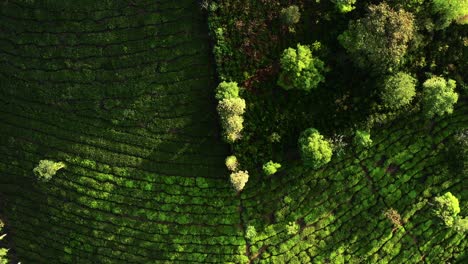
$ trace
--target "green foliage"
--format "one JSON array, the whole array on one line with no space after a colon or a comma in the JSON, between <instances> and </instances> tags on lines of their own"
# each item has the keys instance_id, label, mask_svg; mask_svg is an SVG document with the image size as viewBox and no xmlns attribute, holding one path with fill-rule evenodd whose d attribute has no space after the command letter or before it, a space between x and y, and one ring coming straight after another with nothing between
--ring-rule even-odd
<instances>
[{"instance_id":1,"label":"green foliage","mask_svg":"<svg viewBox=\"0 0 468 264\"><path fill-rule=\"evenodd\" d=\"M440 17L436 23L438 29L443 29L449 26L453 22L451 21L456 21L461 24L465 24L468 23L468 18L465 16L468 16L468 0L432 0L432 11Z\"/></svg>"},{"instance_id":2,"label":"green foliage","mask_svg":"<svg viewBox=\"0 0 468 264\"><path fill-rule=\"evenodd\" d=\"M223 82L218 85L216 92L216 97L219 101L217 108L218 113L220 118L223 129L223 133L225 141L229 143L233 143L241 138L241 132L243 128L243 124L244 120L242 116L245 111L246 105L245 100L239 97L239 89L236 82Z\"/></svg>"},{"instance_id":3,"label":"green foliage","mask_svg":"<svg viewBox=\"0 0 468 264\"><path fill-rule=\"evenodd\" d=\"M452 227L457 220L457 217L460 212L459 202L457 198L450 192L448 192L443 195L435 198L435 207L434 212L448 227Z\"/></svg>"},{"instance_id":4,"label":"green foliage","mask_svg":"<svg viewBox=\"0 0 468 264\"><path fill-rule=\"evenodd\" d=\"M291 26L299 22L300 18L300 12L299 7L295 5L291 5L291 6L282 9L280 13L280 17L282 22L287 25L290 26Z\"/></svg>"},{"instance_id":5,"label":"green foliage","mask_svg":"<svg viewBox=\"0 0 468 264\"><path fill-rule=\"evenodd\" d=\"M218 112L221 118L224 118L235 115L240 116L244 114L246 106L245 100L241 98L227 98L229 99L224 99L220 101L217 107Z\"/></svg>"},{"instance_id":6,"label":"green foliage","mask_svg":"<svg viewBox=\"0 0 468 264\"><path fill-rule=\"evenodd\" d=\"M384 84L383 89L381 93L381 97L383 101L385 107L390 109L395 110L399 109L409 104L412 100L416 93L415 87L417 82L415 78L411 77L409 74L402 72L398 72L398 73L391 75L384 80Z\"/></svg>"},{"instance_id":7,"label":"green foliage","mask_svg":"<svg viewBox=\"0 0 468 264\"><path fill-rule=\"evenodd\" d=\"M281 164L277 163L274 162L270 160L270 161L264 164L262 168L264 173L268 176L271 175L275 174L280 167L281 169Z\"/></svg>"},{"instance_id":8,"label":"green foliage","mask_svg":"<svg viewBox=\"0 0 468 264\"><path fill-rule=\"evenodd\" d=\"M468 218L462 218L458 217L455 222L453 228L457 231L463 233L464 233L468 231Z\"/></svg>"},{"instance_id":9,"label":"green foliage","mask_svg":"<svg viewBox=\"0 0 468 264\"><path fill-rule=\"evenodd\" d=\"M372 144L372 140L370 136L370 133L366 131L356 130L355 136L354 138L354 142L357 146L361 146L365 148L369 148Z\"/></svg>"},{"instance_id":10,"label":"green foliage","mask_svg":"<svg viewBox=\"0 0 468 264\"><path fill-rule=\"evenodd\" d=\"M241 132L243 128L243 124L244 120L242 116L236 115L230 115L232 116L222 117L221 119L221 123L224 129L224 133L223 133L225 141L229 143L233 143L241 138Z\"/></svg>"},{"instance_id":11,"label":"green foliage","mask_svg":"<svg viewBox=\"0 0 468 264\"><path fill-rule=\"evenodd\" d=\"M0 264L6 264L8 263L7 252L8 254L8 249L2 248L0 248ZM0 241L7 235L3 234L2 236L2 230L4 226L4 224L0 219Z\"/></svg>"},{"instance_id":12,"label":"green foliage","mask_svg":"<svg viewBox=\"0 0 468 264\"><path fill-rule=\"evenodd\" d=\"M248 171L237 171L239 172L234 172L230 174L230 180L232 185L234 189L238 192L242 191L249 178L249 176Z\"/></svg>"},{"instance_id":13,"label":"green foliage","mask_svg":"<svg viewBox=\"0 0 468 264\"><path fill-rule=\"evenodd\" d=\"M286 224L286 230L288 235L294 235L299 231L300 227L296 222L289 222L287 226Z\"/></svg>"},{"instance_id":14,"label":"green foliage","mask_svg":"<svg viewBox=\"0 0 468 264\"><path fill-rule=\"evenodd\" d=\"M239 96L239 88L237 83L235 82L227 82L223 81L217 86L216 91L215 98L220 101L227 99L238 98Z\"/></svg>"},{"instance_id":15,"label":"green foliage","mask_svg":"<svg viewBox=\"0 0 468 264\"><path fill-rule=\"evenodd\" d=\"M408 45L414 36L415 30L415 22L412 14L403 10L393 10L387 3L383 2L378 5L370 5L368 9L368 14L363 18L352 21L348 24L348 29L339 36L338 39L342 45L353 58L357 65L370 69L374 69L378 71L391 71L403 62L403 58L407 51Z\"/></svg>"},{"instance_id":16,"label":"green foliage","mask_svg":"<svg viewBox=\"0 0 468 264\"><path fill-rule=\"evenodd\" d=\"M62 162L56 162L49 160L41 160L38 165L33 170L34 174L37 176L40 181L48 181L55 175L57 171L63 168L65 168L65 164Z\"/></svg>"},{"instance_id":17,"label":"green foliage","mask_svg":"<svg viewBox=\"0 0 468 264\"><path fill-rule=\"evenodd\" d=\"M297 49L291 48L285 49L280 59L281 71L277 84L287 90L292 89L298 89L308 91L317 87L319 83L324 81L323 70L324 72L324 64L320 59L313 57L311 50L308 46L297 44Z\"/></svg>"},{"instance_id":18,"label":"green foliage","mask_svg":"<svg viewBox=\"0 0 468 264\"><path fill-rule=\"evenodd\" d=\"M458 94L454 90L456 86L456 82L450 79L446 80L444 78L435 76L427 80L423 83L423 91L422 95L423 111L426 117L431 118L437 115L440 116L453 113L453 109L454 105L458 100Z\"/></svg>"},{"instance_id":19,"label":"green foliage","mask_svg":"<svg viewBox=\"0 0 468 264\"><path fill-rule=\"evenodd\" d=\"M330 161L332 156L332 147L330 143L326 140L324 138L317 130L313 128L309 128L302 132L300 137L298 143L300 150L301 156L305 166L314 168L318 168L324 165Z\"/></svg>"},{"instance_id":20,"label":"green foliage","mask_svg":"<svg viewBox=\"0 0 468 264\"><path fill-rule=\"evenodd\" d=\"M245 237L249 240L251 241L254 240L257 235L257 233L255 227L256 226L248 225L245 232Z\"/></svg>"},{"instance_id":21,"label":"green foliage","mask_svg":"<svg viewBox=\"0 0 468 264\"><path fill-rule=\"evenodd\" d=\"M225 164L228 169L233 172L238 170L239 164L237 159L236 156L230 155L232 156L228 156L225 160Z\"/></svg>"},{"instance_id":22,"label":"green foliage","mask_svg":"<svg viewBox=\"0 0 468 264\"><path fill-rule=\"evenodd\" d=\"M346 13L351 11L355 9L354 3L355 5L356 1L357 0L332 0L332 2L334 2L337 9L342 13Z\"/></svg>"}]
</instances>

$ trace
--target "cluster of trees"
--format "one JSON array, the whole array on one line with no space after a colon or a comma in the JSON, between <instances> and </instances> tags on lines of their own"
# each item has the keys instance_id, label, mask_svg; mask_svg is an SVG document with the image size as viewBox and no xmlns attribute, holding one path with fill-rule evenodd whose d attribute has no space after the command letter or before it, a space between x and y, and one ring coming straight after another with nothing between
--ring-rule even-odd
<instances>
[{"instance_id":1,"label":"cluster of trees","mask_svg":"<svg viewBox=\"0 0 468 264\"><path fill-rule=\"evenodd\" d=\"M231 183L234 189L238 192L242 191L248 181L249 177L248 171L241 171L240 168L239 163L236 156L230 155L232 156L228 156L225 160L225 164L227 168L231 171L230 178Z\"/></svg>"},{"instance_id":2,"label":"cluster of trees","mask_svg":"<svg viewBox=\"0 0 468 264\"><path fill-rule=\"evenodd\" d=\"M243 115L245 111L246 104L244 99L240 98L239 93L239 88L236 82L222 82L217 86L215 98L219 101L217 108L218 113L220 117L222 126L224 131L224 137L225 141L229 143L233 143L241 138L241 132L243 129L243 121L244 123Z\"/></svg>"},{"instance_id":3,"label":"cluster of trees","mask_svg":"<svg viewBox=\"0 0 468 264\"><path fill-rule=\"evenodd\" d=\"M56 174L59 169L65 168L65 164L62 162L56 162L49 160L41 160L37 166L33 169L33 172L38 178L41 181L47 182L48 181Z\"/></svg>"}]
</instances>

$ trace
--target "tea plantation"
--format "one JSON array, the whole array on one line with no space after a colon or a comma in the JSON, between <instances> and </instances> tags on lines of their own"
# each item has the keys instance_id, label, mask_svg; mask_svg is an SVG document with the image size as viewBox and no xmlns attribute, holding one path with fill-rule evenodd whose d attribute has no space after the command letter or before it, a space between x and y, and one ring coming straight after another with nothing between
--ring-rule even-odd
<instances>
[{"instance_id":1,"label":"tea plantation","mask_svg":"<svg viewBox=\"0 0 468 264\"><path fill-rule=\"evenodd\" d=\"M427 1L381 1L285 1L273 0L203 1L181 0L133 1L9 0L0 2L0 263L391 263L464 263L468 261L466 236L468 207L467 170L468 159L467 48L466 2L459 5L461 11L442 18L438 16L450 8L435 0ZM391 17L395 9L416 20L396 28L411 27L408 38L420 34L408 47L399 64L389 69L369 52L349 48L346 41L351 41L364 18L373 19L373 9ZM398 90L408 85L405 99L391 105L405 105L391 111L379 96L384 89ZM313 146L312 167L305 162L303 140ZM453 195L455 213L440 205L448 192ZM310 140L302 132L311 127L320 135ZM368 64L378 63L367 70L359 64L364 53ZM395 72L409 72L404 80L393 77ZM434 4L438 13L429 15Z\"/></svg>"}]
</instances>

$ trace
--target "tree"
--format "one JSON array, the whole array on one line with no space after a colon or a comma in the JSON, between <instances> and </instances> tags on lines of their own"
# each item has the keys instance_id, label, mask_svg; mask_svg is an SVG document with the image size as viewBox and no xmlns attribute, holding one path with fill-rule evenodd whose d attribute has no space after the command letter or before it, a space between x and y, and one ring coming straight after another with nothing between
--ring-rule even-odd
<instances>
[{"instance_id":1,"label":"tree","mask_svg":"<svg viewBox=\"0 0 468 264\"><path fill-rule=\"evenodd\" d=\"M441 116L445 114L452 114L454 105L458 100L458 94L454 90L456 86L456 82L450 79L446 80L444 78L435 76L427 80L423 83L423 90L422 97L423 111L426 117L431 118L437 115Z\"/></svg>"},{"instance_id":2,"label":"tree","mask_svg":"<svg viewBox=\"0 0 468 264\"><path fill-rule=\"evenodd\" d=\"M397 11L389 7L387 3L383 2L378 5L369 5L366 17L349 22L348 29L339 36L338 40L353 58L356 64L361 67L365 67L379 71L392 71L394 67L398 66L402 63L403 57L406 53L409 43L413 38L415 31L414 18L412 14L401 9Z\"/></svg>"},{"instance_id":3,"label":"tree","mask_svg":"<svg viewBox=\"0 0 468 264\"><path fill-rule=\"evenodd\" d=\"M238 98L239 96L239 90L240 90L237 83L235 82L226 82L224 81L220 83L216 89L216 91L215 98L220 101L225 99Z\"/></svg>"},{"instance_id":4,"label":"tree","mask_svg":"<svg viewBox=\"0 0 468 264\"><path fill-rule=\"evenodd\" d=\"M233 156L228 156L225 160L225 164L227 168L231 171L237 171L238 169L239 164L237 159L236 156L235 156L231 155Z\"/></svg>"},{"instance_id":5,"label":"tree","mask_svg":"<svg viewBox=\"0 0 468 264\"><path fill-rule=\"evenodd\" d=\"M370 133L365 131L357 130L355 134L354 141L355 144L359 146L361 146L365 148L369 148L372 144L372 140L370 137Z\"/></svg>"},{"instance_id":6,"label":"tree","mask_svg":"<svg viewBox=\"0 0 468 264\"><path fill-rule=\"evenodd\" d=\"M243 128L243 122L244 120L242 116L245 111L246 105L245 100L239 97L239 88L235 82L221 82L216 89L216 93L215 97L219 100L217 108L218 113L220 117L222 127L224 131L223 133L225 141L229 143L233 143L237 140L241 138L241 132Z\"/></svg>"},{"instance_id":7,"label":"tree","mask_svg":"<svg viewBox=\"0 0 468 264\"><path fill-rule=\"evenodd\" d=\"M280 13L280 17L282 22L287 25L290 26L291 26L299 22L300 18L300 14L299 7L296 5L292 5L290 6L282 9Z\"/></svg>"},{"instance_id":8,"label":"tree","mask_svg":"<svg viewBox=\"0 0 468 264\"><path fill-rule=\"evenodd\" d=\"M274 162L270 160L270 161L264 164L262 168L265 175L269 176L275 174L280 167L281 169L281 164L277 163Z\"/></svg>"},{"instance_id":9,"label":"tree","mask_svg":"<svg viewBox=\"0 0 468 264\"><path fill-rule=\"evenodd\" d=\"M322 166L330 161L332 156L332 147L330 143L326 140L324 138L315 128L310 128L303 131L298 141L299 146L302 159L305 165L314 168L318 168Z\"/></svg>"},{"instance_id":10,"label":"tree","mask_svg":"<svg viewBox=\"0 0 468 264\"><path fill-rule=\"evenodd\" d=\"M219 114L221 118L230 116L235 115L241 115L245 112L246 104L244 99L240 98L229 98L219 101L217 108Z\"/></svg>"},{"instance_id":11,"label":"tree","mask_svg":"<svg viewBox=\"0 0 468 264\"><path fill-rule=\"evenodd\" d=\"M448 192L443 195L435 198L435 206L434 213L440 218L441 218L445 225L449 227L452 227L457 220L457 216L460 212L459 202L457 198L449 192Z\"/></svg>"},{"instance_id":12,"label":"tree","mask_svg":"<svg viewBox=\"0 0 468 264\"><path fill-rule=\"evenodd\" d=\"M230 180L232 185L237 192L238 192L242 191L249 178L249 176L248 171L237 171L239 172L234 172L230 174Z\"/></svg>"},{"instance_id":13,"label":"tree","mask_svg":"<svg viewBox=\"0 0 468 264\"><path fill-rule=\"evenodd\" d=\"M234 115L230 116L226 117L228 118L221 119L222 123L222 125L224 128L224 138L228 143L232 143L240 139L241 137L241 132L243 128L243 124L244 120L242 116L237 115Z\"/></svg>"},{"instance_id":14,"label":"tree","mask_svg":"<svg viewBox=\"0 0 468 264\"><path fill-rule=\"evenodd\" d=\"M355 5L356 1L357 0L332 0L332 2L334 2L337 9L342 13L346 13L351 11L355 9L354 3Z\"/></svg>"},{"instance_id":15,"label":"tree","mask_svg":"<svg viewBox=\"0 0 468 264\"><path fill-rule=\"evenodd\" d=\"M435 14L439 16L439 17L436 23L438 29L443 29L447 27L454 21L460 22L458 23L464 24L468 23L468 18L467 20L468 12L468 0L432 0L432 10Z\"/></svg>"},{"instance_id":16,"label":"tree","mask_svg":"<svg viewBox=\"0 0 468 264\"><path fill-rule=\"evenodd\" d=\"M65 164L61 162L56 162L49 160L41 160L38 165L33 170L34 174L37 176L39 180L44 181L48 181L55 175L57 171L63 168L65 168Z\"/></svg>"},{"instance_id":17,"label":"tree","mask_svg":"<svg viewBox=\"0 0 468 264\"><path fill-rule=\"evenodd\" d=\"M389 76L384 80L383 89L381 95L385 108L386 107L393 110L396 110L409 104L412 100L416 93L415 86L416 88L416 79L412 77L408 74L403 72L396 72L398 73Z\"/></svg>"},{"instance_id":18,"label":"tree","mask_svg":"<svg viewBox=\"0 0 468 264\"><path fill-rule=\"evenodd\" d=\"M308 46L297 44L297 49L291 48L285 49L280 60L281 72L277 83L286 90L293 89L300 89L305 91L309 91L312 89L317 87L319 83L324 81L324 77L322 74L324 70L324 63L319 59L312 56L312 52Z\"/></svg>"}]
</instances>

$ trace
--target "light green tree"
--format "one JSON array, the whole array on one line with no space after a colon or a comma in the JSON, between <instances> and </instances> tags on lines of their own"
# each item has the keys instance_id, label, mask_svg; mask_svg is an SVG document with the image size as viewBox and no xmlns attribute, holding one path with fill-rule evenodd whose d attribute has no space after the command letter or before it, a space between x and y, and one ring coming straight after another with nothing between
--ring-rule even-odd
<instances>
[{"instance_id":1,"label":"light green tree","mask_svg":"<svg viewBox=\"0 0 468 264\"><path fill-rule=\"evenodd\" d=\"M456 223L458 214L460 213L459 201L458 200L451 192L448 192L443 195L435 198L435 207L434 211L436 215L440 218L441 218L445 225L449 227L451 227Z\"/></svg>"},{"instance_id":2,"label":"light green tree","mask_svg":"<svg viewBox=\"0 0 468 264\"><path fill-rule=\"evenodd\" d=\"M240 90L237 83L235 82L227 82L223 81L217 86L216 91L215 98L220 101L225 99L238 98L239 96L239 90Z\"/></svg>"},{"instance_id":3,"label":"light green tree","mask_svg":"<svg viewBox=\"0 0 468 264\"><path fill-rule=\"evenodd\" d=\"M458 94L454 90L456 86L456 82L450 79L446 80L444 78L435 76L427 80L423 83L423 90L422 97L423 111L426 117L431 118L437 115L440 116L453 113L454 104L458 101Z\"/></svg>"},{"instance_id":4,"label":"light green tree","mask_svg":"<svg viewBox=\"0 0 468 264\"><path fill-rule=\"evenodd\" d=\"M357 0L332 0L332 2L334 2L337 9L342 13L346 13L351 11L355 9L354 3L355 5L356 1Z\"/></svg>"},{"instance_id":5,"label":"light green tree","mask_svg":"<svg viewBox=\"0 0 468 264\"><path fill-rule=\"evenodd\" d=\"M457 21L457 23L464 24L468 24L468 0L432 0L432 9L435 14L439 16L438 20L436 22L438 29L443 29L449 26L453 21Z\"/></svg>"},{"instance_id":6,"label":"light green tree","mask_svg":"<svg viewBox=\"0 0 468 264\"><path fill-rule=\"evenodd\" d=\"M318 168L324 165L330 161L333 153L332 149L332 145L326 140L324 138L315 128L310 128L303 131L298 141L299 146L302 159L305 165L314 168Z\"/></svg>"},{"instance_id":7,"label":"light green tree","mask_svg":"<svg viewBox=\"0 0 468 264\"><path fill-rule=\"evenodd\" d=\"M281 164L277 163L274 162L270 160L270 161L264 164L262 168L264 173L268 176L271 175L275 174L280 167L281 169Z\"/></svg>"},{"instance_id":8,"label":"light green tree","mask_svg":"<svg viewBox=\"0 0 468 264\"><path fill-rule=\"evenodd\" d=\"M323 70L324 72L324 63L319 59L312 56L312 52L308 46L297 44L297 49L289 48L284 51L280 59L281 71L277 84L287 90L292 89L298 89L308 91L317 87L319 83L324 81Z\"/></svg>"},{"instance_id":9,"label":"light green tree","mask_svg":"<svg viewBox=\"0 0 468 264\"><path fill-rule=\"evenodd\" d=\"M38 177L39 180L44 181L48 181L55 175L57 171L63 168L65 168L65 164L62 162L56 162L49 160L41 160L38 165L33 170L34 174Z\"/></svg>"}]
</instances>

